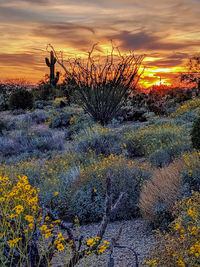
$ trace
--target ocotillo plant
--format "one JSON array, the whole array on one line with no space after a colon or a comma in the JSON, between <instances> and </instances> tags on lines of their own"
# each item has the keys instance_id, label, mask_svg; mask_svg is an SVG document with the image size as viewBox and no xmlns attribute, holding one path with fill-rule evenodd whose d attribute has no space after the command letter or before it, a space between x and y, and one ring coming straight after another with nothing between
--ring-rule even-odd
<instances>
[{"instance_id":1,"label":"ocotillo plant","mask_svg":"<svg viewBox=\"0 0 200 267\"><path fill-rule=\"evenodd\" d=\"M45 58L46 64L50 69L50 84L54 85L54 87L57 83L59 78L59 72L56 73L56 78L55 75L55 65L57 60L56 59L54 56L54 54L52 50L50 53L50 60L47 58Z\"/></svg>"}]
</instances>

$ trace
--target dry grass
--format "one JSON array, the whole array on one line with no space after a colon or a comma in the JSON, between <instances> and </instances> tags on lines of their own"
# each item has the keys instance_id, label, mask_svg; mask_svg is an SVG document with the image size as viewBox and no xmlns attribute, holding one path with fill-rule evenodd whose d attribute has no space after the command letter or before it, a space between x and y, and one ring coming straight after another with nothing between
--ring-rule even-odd
<instances>
[{"instance_id":1,"label":"dry grass","mask_svg":"<svg viewBox=\"0 0 200 267\"><path fill-rule=\"evenodd\" d=\"M168 166L161 168L155 170L152 179L146 182L141 191L140 199L139 203L139 207L142 214L145 219L152 221L154 220L156 206L161 202L164 203L167 210L171 210L175 203L179 198L181 194L182 188L182 183L181 179L180 174L186 166L184 159L176 160Z\"/></svg>"}]
</instances>

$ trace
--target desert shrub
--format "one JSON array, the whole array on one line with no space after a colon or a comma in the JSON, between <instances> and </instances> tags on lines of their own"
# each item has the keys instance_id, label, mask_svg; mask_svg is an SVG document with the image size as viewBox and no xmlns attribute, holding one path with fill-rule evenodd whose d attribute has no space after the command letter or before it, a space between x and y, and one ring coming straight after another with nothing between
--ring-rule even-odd
<instances>
[{"instance_id":1,"label":"desert shrub","mask_svg":"<svg viewBox=\"0 0 200 267\"><path fill-rule=\"evenodd\" d=\"M130 157L136 156L140 156L144 155L147 157L154 153L158 150L164 150L169 154L171 158L178 156L185 151L189 150L191 147L189 134L189 129L181 126L175 125L172 123L163 123L160 125L152 125L148 127L141 127L137 132L131 131L124 136L126 140L127 148Z\"/></svg>"},{"instance_id":2,"label":"desert shrub","mask_svg":"<svg viewBox=\"0 0 200 267\"><path fill-rule=\"evenodd\" d=\"M20 89L21 87L21 85L5 83L5 84L0 83L0 111L3 111L8 109L8 102L10 94L14 92L16 90Z\"/></svg>"},{"instance_id":3,"label":"desert shrub","mask_svg":"<svg viewBox=\"0 0 200 267\"><path fill-rule=\"evenodd\" d=\"M5 121L7 125L8 130L21 129L27 129L31 127L32 125L46 122L49 118L48 112L47 112L43 110L33 110L35 111L30 111L24 114L21 114L17 116L7 116L5 117Z\"/></svg>"},{"instance_id":4,"label":"desert shrub","mask_svg":"<svg viewBox=\"0 0 200 267\"><path fill-rule=\"evenodd\" d=\"M174 113L171 114L171 117L177 117L183 115L184 113L193 112L197 114L198 115L199 115L200 109L200 98L194 98L196 99L189 100L185 102L179 107L177 109Z\"/></svg>"},{"instance_id":5,"label":"desert shrub","mask_svg":"<svg viewBox=\"0 0 200 267\"><path fill-rule=\"evenodd\" d=\"M31 186L40 188L40 192L38 192L38 196L41 203L45 203L46 207L50 208L58 214L61 218L66 219L64 218L70 219L67 217L67 209L68 205L71 186L76 180L80 173L81 169L85 168L91 164L96 160L93 153L83 155L74 153L60 154L54 152L51 157L47 158L47 151L44 158L37 158L35 157L31 159L29 153L29 158L20 160L21 154L18 157L18 161L15 160L14 165L11 161L11 164L2 164L0 171L0 176L6 173L11 179L23 173L28 177L29 182ZM55 196L55 192L57 192L56 199Z\"/></svg>"},{"instance_id":6,"label":"desert shrub","mask_svg":"<svg viewBox=\"0 0 200 267\"><path fill-rule=\"evenodd\" d=\"M60 132L54 132L43 130L37 130L39 131L35 131L31 134L34 136L31 140L30 146L33 146L33 148L43 152L50 150L60 150L60 151L64 150L65 145L64 138L64 133L59 131Z\"/></svg>"},{"instance_id":7,"label":"desert shrub","mask_svg":"<svg viewBox=\"0 0 200 267\"><path fill-rule=\"evenodd\" d=\"M6 123L2 120L0 118L0 133L1 135L3 131L7 129Z\"/></svg>"},{"instance_id":8,"label":"desert shrub","mask_svg":"<svg viewBox=\"0 0 200 267\"><path fill-rule=\"evenodd\" d=\"M185 124L185 122L182 118L181 116L181 118L177 117L173 119L172 122L176 125L181 125ZM186 123L188 123L187 121Z\"/></svg>"},{"instance_id":9,"label":"desert shrub","mask_svg":"<svg viewBox=\"0 0 200 267\"><path fill-rule=\"evenodd\" d=\"M47 112L42 110L34 110L34 111L27 114L29 117L30 115L31 121L32 119L32 124L38 124L43 123L47 120L49 116Z\"/></svg>"},{"instance_id":10,"label":"desert shrub","mask_svg":"<svg viewBox=\"0 0 200 267\"><path fill-rule=\"evenodd\" d=\"M9 96L6 92L2 92L0 87L0 111L2 111L7 110L8 106L8 102Z\"/></svg>"},{"instance_id":11,"label":"desert shrub","mask_svg":"<svg viewBox=\"0 0 200 267\"><path fill-rule=\"evenodd\" d=\"M78 136L75 137L75 150L78 152L83 152L85 153L91 151L89 150L94 151L97 155L102 154L107 156L113 153L118 155L122 153L123 147L123 141L122 137L113 130L96 125L91 128L88 128L80 132Z\"/></svg>"},{"instance_id":12,"label":"desert shrub","mask_svg":"<svg viewBox=\"0 0 200 267\"><path fill-rule=\"evenodd\" d=\"M105 197L105 178L108 173L112 173L112 201L114 202L122 191L126 193L126 196L123 203L119 209L117 214L113 215L112 220L117 219L125 219L138 216L139 212L137 205L139 197L140 187L144 180L148 179L150 174L146 171L135 167L133 162L129 162L120 156L115 156L112 154L107 158L105 158L97 162L92 164L84 169L74 184L71 189L71 195L70 199L68 212L73 218L76 214L81 222L90 222L97 221L102 218L103 212L103 204Z\"/></svg>"},{"instance_id":13,"label":"desert shrub","mask_svg":"<svg viewBox=\"0 0 200 267\"><path fill-rule=\"evenodd\" d=\"M139 203L140 210L144 218L151 222L155 228L156 227L167 228L170 220L172 219L171 214L171 210L177 200L182 197L183 186L181 178L181 173L186 166L184 160L176 160L168 166L161 169L156 169L152 175L152 179L147 181L143 186L141 191Z\"/></svg>"},{"instance_id":14,"label":"desert shrub","mask_svg":"<svg viewBox=\"0 0 200 267\"><path fill-rule=\"evenodd\" d=\"M66 133L66 137L69 139L73 139L77 137L75 136L79 136L81 131L83 132L88 128L93 128L95 124L94 120L87 114L86 114L81 110L82 111L74 112L70 120L70 124L68 128L67 126Z\"/></svg>"},{"instance_id":15,"label":"desert shrub","mask_svg":"<svg viewBox=\"0 0 200 267\"><path fill-rule=\"evenodd\" d=\"M53 105L53 101L51 100L36 100L34 103L34 108L37 109L44 109L45 107L52 106Z\"/></svg>"},{"instance_id":16,"label":"desert shrub","mask_svg":"<svg viewBox=\"0 0 200 267\"><path fill-rule=\"evenodd\" d=\"M173 160L168 152L165 150L159 149L161 150L156 150L155 152L151 154L149 158L150 162L153 166L162 168L163 167L166 165L169 165L172 161Z\"/></svg>"},{"instance_id":17,"label":"desert shrub","mask_svg":"<svg viewBox=\"0 0 200 267\"><path fill-rule=\"evenodd\" d=\"M29 184L27 176L18 176L17 178L11 179L6 175L0 177L0 218L1 222L0 227L0 266L24 266L28 265L37 266L50 266L53 256L61 251L63 256L63 260L68 261L67 265L71 265L70 261L72 257L72 239L76 243L74 236L70 236L70 239L64 238L60 232L59 234L57 225L61 220L52 220L48 215L47 217L46 209L40 208L38 197L39 187L35 188ZM96 245L95 252L98 255L102 254L108 247L104 245L100 246L99 237L87 240L79 239L77 245L81 242L88 247L92 247L91 242L88 241L94 240ZM56 198L58 192L55 191L54 198ZM103 241L104 244L110 244L106 241Z\"/></svg>"},{"instance_id":18,"label":"desert shrub","mask_svg":"<svg viewBox=\"0 0 200 267\"><path fill-rule=\"evenodd\" d=\"M197 119L198 116L197 113L193 112L186 112L182 114L181 118L186 122L192 122Z\"/></svg>"},{"instance_id":19,"label":"desert shrub","mask_svg":"<svg viewBox=\"0 0 200 267\"><path fill-rule=\"evenodd\" d=\"M196 151L191 152L193 153L184 154L183 157L187 166L186 170L183 172L182 177L184 185L185 192L184 192L186 196L190 195L192 190L199 191L200 189L200 156L198 152Z\"/></svg>"},{"instance_id":20,"label":"desert shrub","mask_svg":"<svg viewBox=\"0 0 200 267\"><path fill-rule=\"evenodd\" d=\"M68 105L67 98L65 97L57 97L53 100L55 101L53 102L56 107L60 107L60 108L64 107Z\"/></svg>"},{"instance_id":21,"label":"desert shrub","mask_svg":"<svg viewBox=\"0 0 200 267\"><path fill-rule=\"evenodd\" d=\"M1 250L0 255L0 262L2 266L12 266L13 264L17 265L18 264L26 261L28 257L28 245L30 245L31 237L33 233L34 227L34 218L38 225L40 221L39 219L41 212L38 202L37 191L28 184L27 177L23 176L18 178L13 181L6 176L2 176L0 180L0 208L1 206L0 213L1 222L0 231L1 234L0 243ZM16 250L19 254L17 257L15 254ZM7 250L7 255L5 254L5 250ZM15 246L15 250L11 249ZM8 243L6 245L6 238ZM20 249L22 253L19 253Z\"/></svg>"},{"instance_id":22,"label":"desert shrub","mask_svg":"<svg viewBox=\"0 0 200 267\"><path fill-rule=\"evenodd\" d=\"M16 110L12 110L12 114L15 116L21 115L26 113L26 111L22 109L14 109Z\"/></svg>"},{"instance_id":23,"label":"desert shrub","mask_svg":"<svg viewBox=\"0 0 200 267\"><path fill-rule=\"evenodd\" d=\"M65 145L64 138L64 133L60 132L41 131L28 133L27 131L23 130L16 130L14 131L9 133L9 135L4 135L0 137L0 151L1 155L7 157L5 156L17 155L21 153L31 153L34 151L46 152L52 150L63 150Z\"/></svg>"},{"instance_id":24,"label":"desert shrub","mask_svg":"<svg viewBox=\"0 0 200 267\"><path fill-rule=\"evenodd\" d=\"M140 75L140 67L144 56L136 56L132 53L129 55L114 55L112 49L111 55L107 55L107 57L102 57L106 60L100 64L92 54L92 53L96 46L94 46L88 57L88 60L75 59L70 61L70 66L64 69L66 73L66 80L76 91L76 102L80 104L93 118L96 122L100 122L103 126L113 119L122 105L124 100L131 89L134 90L139 79Z\"/></svg>"},{"instance_id":25,"label":"desert shrub","mask_svg":"<svg viewBox=\"0 0 200 267\"><path fill-rule=\"evenodd\" d=\"M51 115L49 122L49 127L52 128L57 128L68 127L70 124L71 119L73 115L72 113L69 113L65 111L61 111L57 110L54 114Z\"/></svg>"},{"instance_id":26,"label":"desert shrub","mask_svg":"<svg viewBox=\"0 0 200 267\"><path fill-rule=\"evenodd\" d=\"M193 147L197 149L200 149L200 118L199 118L195 120L193 126L191 134L191 138Z\"/></svg>"},{"instance_id":27,"label":"desert shrub","mask_svg":"<svg viewBox=\"0 0 200 267\"><path fill-rule=\"evenodd\" d=\"M54 99L56 95L56 91L55 87L48 83L49 82L42 81L36 88L32 89L32 90L35 100L50 100Z\"/></svg>"},{"instance_id":28,"label":"desert shrub","mask_svg":"<svg viewBox=\"0 0 200 267\"><path fill-rule=\"evenodd\" d=\"M11 94L9 98L9 108L13 110L16 109L29 109L33 108L33 94L25 89L21 89L21 90L16 91Z\"/></svg>"},{"instance_id":29,"label":"desert shrub","mask_svg":"<svg viewBox=\"0 0 200 267\"><path fill-rule=\"evenodd\" d=\"M156 126L160 126L168 124L168 125L172 125L172 123L174 123L172 119L168 117L155 117L154 121L154 125Z\"/></svg>"},{"instance_id":30,"label":"desert shrub","mask_svg":"<svg viewBox=\"0 0 200 267\"><path fill-rule=\"evenodd\" d=\"M179 266L189 266L198 267L200 264L200 246L199 242L200 228L200 196L199 192L194 192L190 198L185 198L176 204L174 208L173 215L175 219L170 225L170 232L164 235L162 233L158 233L157 238L157 245L152 249L150 258L146 262L145 266L166 266L170 267Z\"/></svg>"},{"instance_id":31,"label":"desert shrub","mask_svg":"<svg viewBox=\"0 0 200 267\"><path fill-rule=\"evenodd\" d=\"M50 113L50 117L48 121L50 128L63 128L64 131L67 139L73 139L73 135L77 135L80 131L85 129L88 127L92 127L94 123L93 119L81 109L78 107L75 106L71 107L67 107L61 110L54 110Z\"/></svg>"}]
</instances>

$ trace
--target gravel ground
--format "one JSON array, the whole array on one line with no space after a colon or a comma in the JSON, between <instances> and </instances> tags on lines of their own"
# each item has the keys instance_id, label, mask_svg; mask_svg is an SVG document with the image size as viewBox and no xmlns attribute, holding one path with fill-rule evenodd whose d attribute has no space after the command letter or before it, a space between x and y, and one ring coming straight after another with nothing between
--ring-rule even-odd
<instances>
[{"instance_id":1,"label":"gravel ground","mask_svg":"<svg viewBox=\"0 0 200 267\"><path fill-rule=\"evenodd\" d=\"M114 237L115 237L121 226L122 228L122 232L120 238L118 242L120 246L126 246L133 249L137 252L140 263L144 262L146 256L153 243L153 234L151 230L148 226L146 222L141 219L133 219L135 220L124 221L120 221L114 222L109 224L103 239L109 241ZM114 267L127 267L125 266L134 267L135 265L135 257L132 251L125 249L114 248L113 256L115 263ZM95 256L89 256L81 261L77 266L82 267L88 266L89 267L107 267L109 256L109 251L106 251L99 259ZM80 233L90 238L95 237L99 226L99 224L91 224L85 225L80 227ZM54 260L52 265L53 267L64 266L64 264L57 256ZM66 236L66 234L63 230L63 236Z\"/></svg>"}]
</instances>

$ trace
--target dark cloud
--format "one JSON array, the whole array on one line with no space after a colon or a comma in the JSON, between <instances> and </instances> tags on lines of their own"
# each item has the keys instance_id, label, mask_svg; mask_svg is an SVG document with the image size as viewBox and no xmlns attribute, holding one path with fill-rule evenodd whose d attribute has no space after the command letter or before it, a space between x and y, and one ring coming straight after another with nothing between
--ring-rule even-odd
<instances>
[{"instance_id":1,"label":"dark cloud","mask_svg":"<svg viewBox=\"0 0 200 267\"><path fill-rule=\"evenodd\" d=\"M6 23L16 22L17 23L21 22L29 24L30 23L34 21L39 21L42 19L40 14L28 9L25 10L17 7L2 7L4 6L0 7L0 21Z\"/></svg>"},{"instance_id":2,"label":"dark cloud","mask_svg":"<svg viewBox=\"0 0 200 267\"><path fill-rule=\"evenodd\" d=\"M30 67L33 66L40 64L40 60L38 60L38 58L35 54L27 53L16 53L10 54L4 53L0 53L0 60L1 64L9 66L22 66L26 65Z\"/></svg>"},{"instance_id":3,"label":"dark cloud","mask_svg":"<svg viewBox=\"0 0 200 267\"><path fill-rule=\"evenodd\" d=\"M179 50L193 46L197 46L200 45L200 41L196 40L186 41L185 42L169 41L165 37L156 35L155 34L144 31L136 32L138 33L133 33L129 31L122 31L118 34L114 35L111 37L113 40L117 40L121 41L123 49L124 48L130 50L138 50L149 51L149 50L153 51L157 50L158 51L168 51Z\"/></svg>"},{"instance_id":4,"label":"dark cloud","mask_svg":"<svg viewBox=\"0 0 200 267\"><path fill-rule=\"evenodd\" d=\"M84 26L76 24L68 23L47 23L45 24L41 24L36 27L32 32L33 35L38 36L45 38L48 38L49 41L56 43L63 43L72 45L81 49L81 50L84 48L88 49L90 46L92 42L91 38L95 33L94 29L91 27Z\"/></svg>"},{"instance_id":5,"label":"dark cloud","mask_svg":"<svg viewBox=\"0 0 200 267\"><path fill-rule=\"evenodd\" d=\"M88 31L92 33L94 33L94 29L90 27L79 25L81 24L77 24L62 22L58 22L56 23L51 23L41 24L38 29L44 31L48 31L65 33L72 32L70 31L76 32L78 30L84 30Z\"/></svg>"}]
</instances>

